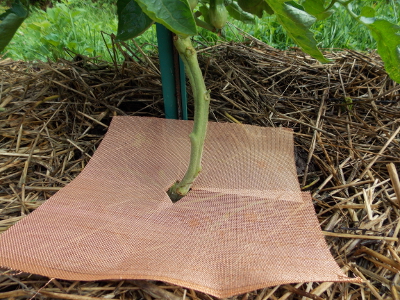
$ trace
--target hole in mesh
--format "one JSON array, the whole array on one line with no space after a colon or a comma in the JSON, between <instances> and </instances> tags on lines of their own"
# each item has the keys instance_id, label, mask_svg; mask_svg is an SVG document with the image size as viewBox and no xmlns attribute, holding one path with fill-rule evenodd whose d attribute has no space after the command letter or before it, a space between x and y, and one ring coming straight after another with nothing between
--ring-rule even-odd
<instances>
[{"instance_id":1,"label":"hole in mesh","mask_svg":"<svg viewBox=\"0 0 400 300\"><path fill-rule=\"evenodd\" d=\"M189 190L189 191L186 195L182 196L178 194L174 193L171 192L172 188L176 183L177 185L177 182L175 182L166 192L172 203L175 203L184 198L188 195L189 195L192 189Z\"/></svg>"}]
</instances>

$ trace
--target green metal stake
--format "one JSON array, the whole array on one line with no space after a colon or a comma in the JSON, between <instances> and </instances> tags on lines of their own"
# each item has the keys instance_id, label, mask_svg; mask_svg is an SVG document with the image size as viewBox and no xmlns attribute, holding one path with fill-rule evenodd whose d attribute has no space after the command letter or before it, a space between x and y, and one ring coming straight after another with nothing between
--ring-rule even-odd
<instances>
[{"instance_id":1,"label":"green metal stake","mask_svg":"<svg viewBox=\"0 0 400 300\"><path fill-rule=\"evenodd\" d=\"M161 75L164 104L165 117L168 119L181 119L188 120L187 107L186 80L183 63L180 59L173 43L173 33L162 25L157 23L156 25Z\"/></svg>"}]
</instances>

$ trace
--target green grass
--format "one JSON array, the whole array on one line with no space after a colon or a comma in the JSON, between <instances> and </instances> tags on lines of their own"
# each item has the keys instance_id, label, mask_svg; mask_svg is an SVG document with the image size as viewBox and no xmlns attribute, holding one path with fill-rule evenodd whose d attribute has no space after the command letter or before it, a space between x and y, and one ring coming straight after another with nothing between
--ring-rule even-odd
<instances>
[{"instance_id":1,"label":"green grass","mask_svg":"<svg viewBox=\"0 0 400 300\"><path fill-rule=\"evenodd\" d=\"M59 58L65 58L70 59L74 54L68 54L63 48L68 48L73 52L92 57L99 56L101 60L111 61L109 50L112 46L109 34L116 34L117 28L116 7L105 1L100 1L93 3L89 1L73 0L64 0L45 12L41 10L34 10L30 17L25 21L6 50L4 57L28 61L40 60L44 61L49 60L55 61ZM366 29L356 22L340 7L338 12L326 20L317 22L312 29L320 48L345 48L363 51L376 48L376 44ZM228 25L225 30L226 40L242 41L244 39L234 25L268 44L279 49L287 49L296 45L288 38L274 16L266 16L262 19L256 19L254 24L245 24L231 19L232 25ZM400 25L400 20L398 14L400 10L400 2L395 0L356 0L354 6L354 11L359 12L358 3L366 3L375 6L378 15ZM156 42L155 25L136 40L145 51L153 49ZM199 42L214 43L220 41L222 37L205 30L201 30L196 38ZM122 62L123 57L119 55L117 59ZM102 35L101 31L107 33Z\"/></svg>"},{"instance_id":2,"label":"green grass","mask_svg":"<svg viewBox=\"0 0 400 300\"><path fill-rule=\"evenodd\" d=\"M59 58L71 59L76 53L91 57L100 56L101 60L111 61L109 50L112 46L109 34L116 34L118 23L116 16L116 7L107 3L94 3L77 0L65 0L60 3L55 4L53 8L48 8L46 12L39 9L34 9L28 19L23 23L11 42L6 49L5 57L28 61L33 61L40 60L45 61L50 60L55 61ZM140 43L144 43L155 42L155 30L153 29L144 36L140 38ZM69 55L64 49L69 48L72 51ZM117 58L122 61L122 55Z\"/></svg>"}]
</instances>

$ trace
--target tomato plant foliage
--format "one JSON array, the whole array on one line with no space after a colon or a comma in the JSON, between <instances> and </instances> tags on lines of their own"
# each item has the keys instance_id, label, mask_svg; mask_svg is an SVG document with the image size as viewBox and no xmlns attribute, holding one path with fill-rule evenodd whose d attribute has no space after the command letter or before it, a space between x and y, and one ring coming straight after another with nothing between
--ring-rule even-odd
<instances>
[{"instance_id":1,"label":"tomato plant foliage","mask_svg":"<svg viewBox=\"0 0 400 300\"><path fill-rule=\"evenodd\" d=\"M352 0L212 0L117 0L117 11L119 23L117 36L119 40L126 40L137 36L143 33L155 22L161 23L177 35L186 36L194 36L197 32L197 26L201 26L211 30L220 30L212 25L222 26L227 14L236 19L245 22L250 22L256 17L262 18L265 14L275 14L278 21L286 31L289 36L296 42L303 51L322 62L328 62L317 47L317 43L310 28L315 21L325 19L332 15L338 5L344 6L352 17L365 26L377 43L378 52L382 58L389 76L395 81L400 82L400 26L375 16L375 11L372 6L364 5L359 16L352 11ZM28 14L29 10L29 0L14 0L8 9L0 12L0 53L6 47ZM219 17L215 21L215 14Z\"/></svg>"},{"instance_id":2,"label":"tomato plant foliage","mask_svg":"<svg viewBox=\"0 0 400 300\"><path fill-rule=\"evenodd\" d=\"M124 0L118 1L117 13L119 17L118 36L120 40L125 40L135 36L138 36L145 32L154 22L154 21L143 12L139 5L136 1ZM130 21L135 19L135 22Z\"/></svg>"},{"instance_id":3,"label":"tomato plant foliage","mask_svg":"<svg viewBox=\"0 0 400 300\"><path fill-rule=\"evenodd\" d=\"M117 0L117 11L119 22L117 38L121 41L135 37L143 33L155 22L161 23L177 35L190 36L197 34L197 26L201 26L211 30L217 30L212 23L217 24L219 28L224 23L225 13L236 19L245 22L250 22L256 17L262 18L266 14L275 14L278 21L286 31L289 36L299 45L303 51L322 62L328 62L317 47L317 43L310 28L315 21L325 19L332 15L338 5L344 6L352 17L365 26L377 43L378 52L382 58L389 76L395 81L400 82L400 26L375 16L375 9L371 6L365 5L358 16L352 10L352 0L294 0L290 1L284 0ZM11 6L3 12L0 8L0 53L5 48L29 13L29 1L23 0L13 0ZM210 15L214 16L217 10L220 19L210 22Z\"/></svg>"},{"instance_id":4,"label":"tomato plant foliage","mask_svg":"<svg viewBox=\"0 0 400 300\"><path fill-rule=\"evenodd\" d=\"M0 15L0 53L11 40L14 35L19 27L23 22L28 15L27 4L23 5L20 1L15 1L11 7Z\"/></svg>"},{"instance_id":5,"label":"tomato plant foliage","mask_svg":"<svg viewBox=\"0 0 400 300\"><path fill-rule=\"evenodd\" d=\"M299 0L295 1L277 0L225 0L226 11L233 18L247 22L251 21L253 17L261 17L266 14L275 14L278 21L286 31L289 36L297 43L302 50L323 63L329 62L317 47L317 43L310 28L314 22L328 18L333 14L337 5L343 5L352 16L369 30L373 38L377 41L378 51L384 62L389 76L395 81L400 82L400 27L388 21L375 16L374 8L369 6L363 7L361 14L357 16L352 10L351 1L328 0ZM211 24L206 25L203 23L211 23L209 16L210 9L215 9L217 0L200 0L196 8L192 12L186 0L118 0L119 31L118 36L121 40L135 37L145 31L148 26L149 22L139 22L135 14L144 13L152 20L163 24L177 35L194 35L196 31L194 24L210 29L218 30ZM139 6L142 11L124 11L120 8L128 4ZM131 17L125 17L129 13Z\"/></svg>"}]
</instances>

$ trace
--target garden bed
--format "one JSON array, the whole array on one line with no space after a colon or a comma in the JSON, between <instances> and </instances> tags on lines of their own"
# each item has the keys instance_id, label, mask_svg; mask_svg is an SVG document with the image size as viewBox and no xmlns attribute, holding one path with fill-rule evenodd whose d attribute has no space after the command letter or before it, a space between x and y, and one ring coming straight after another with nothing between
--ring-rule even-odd
<instances>
[{"instance_id":1,"label":"garden bed","mask_svg":"<svg viewBox=\"0 0 400 300\"><path fill-rule=\"evenodd\" d=\"M400 183L390 181L388 166L395 164L399 173L400 151L400 85L394 83L388 76L379 57L373 53L364 54L352 51L341 51L326 53L333 63L323 65L295 49L286 52L278 51L252 38L245 44L228 43L199 49L200 60L211 96L210 121L243 123L261 126L281 126L291 128L295 131L296 160L299 182L302 188L311 192L316 212L332 254L345 273L365 279L364 284L334 283L308 283L270 287L239 296L234 299L300 299L304 296L314 299L398 299L400 290L398 244L400 202L393 188ZM0 233L41 205L47 199L77 176L85 166L101 141L113 115L131 115L164 117L161 84L157 58L152 56L136 56L140 49L120 48L127 60L122 65L106 63L77 55L73 61L60 60L56 63L31 63L0 60L0 108L4 108L0 115ZM209 295L160 282L120 281L77 282L52 279L34 275L5 271L0 278L0 299L151 299L156 298L183 299L212 299ZM189 116L193 114L189 89Z\"/></svg>"}]
</instances>

